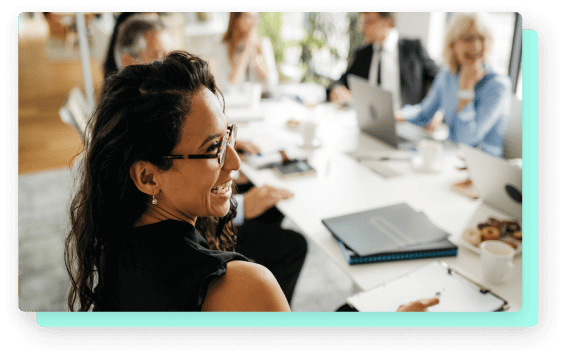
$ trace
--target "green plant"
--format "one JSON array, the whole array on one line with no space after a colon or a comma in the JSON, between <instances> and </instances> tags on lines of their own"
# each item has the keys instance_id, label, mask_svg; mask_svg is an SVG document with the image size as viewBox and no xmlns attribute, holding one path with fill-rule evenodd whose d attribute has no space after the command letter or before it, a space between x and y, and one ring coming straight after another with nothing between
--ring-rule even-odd
<instances>
[{"instance_id":1,"label":"green plant","mask_svg":"<svg viewBox=\"0 0 566 358\"><path fill-rule=\"evenodd\" d=\"M331 79L319 73L319 71L315 68L313 60L314 51L321 50L326 47L335 58L339 57L338 52L333 48L328 45L328 31L332 31L332 22L323 15L325 14L310 12L306 14L306 35L300 40L298 44L301 48L300 63L303 70L303 75L300 82L312 82L320 84L326 87L331 83Z\"/></svg>"},{"instance_id":2,"label":"green plant","mask_svg":"<svg viewBox=\"0 0 566 358\"><path fill-rule=\"evenodd\" d=\"M358 27L359 21L359 13L347 13L349 23L348 28L349 40L349 44L348 59L351 59L356 49L363 44L363 36L360 32Z\"/></svg>"},{"instance_id":3,"label":"green plant","mask_svg":"<svg viewBox=\"0 0 566 358\"><path fill-rule=\"evenodd\" d=\"M281 34L282 20L283 14L279 12L261 12L260 15L260 21L258 31L260 36L270 38L272 43L275 57L276 64L278 65L284 62L285 58L285 44L281 38Z\"/></svg>"},{"instance_id":4,"label":"green plant","mask_svg":"<svg viewBox=\"0 0 566 358\"><path fill-rule=\"evenodd\" d=\"M304 26L305 32L301 39L293 41L282 41L281 30L283 23L283 13L260 13L259 35L271 38L278 67L285 62L285 51L290 48L298 48L300 53L298 63L302 71L300 82L313 82L326 87L333 82L329 71L337 61L346 57L350 58L355 48L362 44L363 39L357 28L358 13L319 13L311 12L305 13ZM319 60L322 53L328 59L329 63ZM346 16L346 26L344 26L344 19L340 16ZM347 54L345 48L350 48ZM316 56L319 56L317 66ZM284 77L280 71L280 77Z\"/></svg>"}]
</instances>

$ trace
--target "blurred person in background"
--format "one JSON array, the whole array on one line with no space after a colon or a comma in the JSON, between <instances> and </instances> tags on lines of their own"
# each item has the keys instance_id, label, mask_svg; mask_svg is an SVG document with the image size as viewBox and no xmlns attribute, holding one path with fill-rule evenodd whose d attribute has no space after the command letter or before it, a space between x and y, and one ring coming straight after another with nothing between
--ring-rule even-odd
<instances>
[{"instance_id":1,"label":"blurred person in background","mask_svg":"<svg viewBox=\"0 0 566 358\"><path fill-rule=\"evenodd\" d=\"M258 33L259 13L251 12L231 12L227 29L220 45L216 48L215 57L217 64L215 71L215 77L221 90L226 91L236 88L247 82L262 84L262 92L271 92L278 84L279 76L275 61L275 57L271 40L266 37L261 38Z\"/></svg>"},{"instance_id":2,"label":"blurred person in background","mask_svg":"<svg viewBox=\"0 0 566 358\"><path fill-rule=\"evenodd\" d=\"M445 65L434 80L431 90L423 101L416 105L404 107L396 116L399 121L407 121L417 124L427 124L431 131L444 122L449 128L449 139L455 142L462 143L479 148L495 156L503 156L503 140L506 124L510 113L511 89L511 81L507 75L496 73L488 63L491 48L493 44L493 37L486 14L476 13L461 13L455 15L451 20L445 36L443 55ZM439 110L445 113L443 117L433 116Z\"/></svg>"},{"instance_id":3,"label":"blurred person in background","mask_svg":"<svg viewBox=\"0 0 566 358\"><path fill-rule=\"evenodd\" d=\"M361 16L361 30L366 44L356 50L345 73L327 89L328 100L339 103L348 103L352 97L348 86L347 77L351 74L367 79L372 84L392 93L394 111L406 104L415 104L420 102L425 96L438 70L437 65L428 55L426 50L419 40L400 39L394 20L394 13L386 12L363 12Z\"/></svg>"}]
</instances>

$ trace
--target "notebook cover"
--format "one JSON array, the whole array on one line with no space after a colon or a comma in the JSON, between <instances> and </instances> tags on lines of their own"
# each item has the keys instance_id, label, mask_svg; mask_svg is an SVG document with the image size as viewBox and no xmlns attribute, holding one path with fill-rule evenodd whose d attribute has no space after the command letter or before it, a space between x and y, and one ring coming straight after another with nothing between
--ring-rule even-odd
<instances>
[{"instance_id":1,"label":"notebook cover","mask_svg":"<svg viewBox=\"0 0 566 358\"><path fill-rule=\"evenodd\" d=\"M434 225L423 213L416 211L404 203L331 218L323 219L322 223L328 228L331 233L357 254L361 256L368 256L382 253L399 252L405 247L438 241L448 236L448 233Z\"/></svg>"}]
</instances>

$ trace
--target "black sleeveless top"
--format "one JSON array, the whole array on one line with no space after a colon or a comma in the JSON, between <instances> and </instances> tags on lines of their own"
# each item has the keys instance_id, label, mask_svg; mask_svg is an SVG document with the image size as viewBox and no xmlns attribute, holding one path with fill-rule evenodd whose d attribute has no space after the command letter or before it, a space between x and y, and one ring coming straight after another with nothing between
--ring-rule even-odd
<instances>
[{"instance_id":1,"label":"black sleeveless top","mask_svg":"<svg viewBox=\"0 0 566 358\"><path fill-rule=\"evenodd\" d=\"M172 220L168 220L157 223L133 228L129 237L119 243L115 242L106 246L103 251L99 276L99 282L95 290L96 301L94 311L200 311L210 282L226 273L227 262L234 260L248 260L243 256L234 252L228 252L209 249L207 242L190 223Z\"/></svg>"}]
</instances>

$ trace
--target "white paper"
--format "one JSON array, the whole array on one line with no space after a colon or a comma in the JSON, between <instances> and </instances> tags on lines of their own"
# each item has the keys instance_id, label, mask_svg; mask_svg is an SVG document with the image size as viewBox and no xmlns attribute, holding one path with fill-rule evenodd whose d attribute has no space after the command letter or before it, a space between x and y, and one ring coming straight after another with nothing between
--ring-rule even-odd
<instances>
[{"instance_id":1,"label":"white paper","mask_svg":"<svg viewBox=\"0 0 566 358\"><path fill-rule=\"evenodd\" d=\"M503 301L490 293L482 293L479 286L456 273L448 274L447 269L436 261L395 280L349 298L347 302L361 312L395 312L400 305L409 303L416 300L435 297L439 298L440 303L428 308L428 312L492 312L502 307Z\"/></svg>"}]
</instances>

